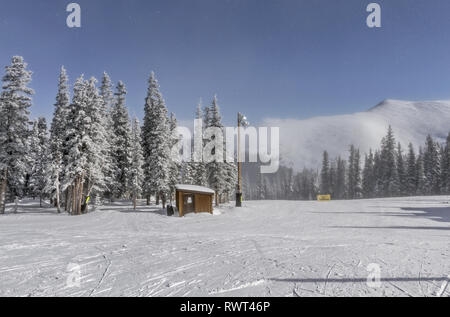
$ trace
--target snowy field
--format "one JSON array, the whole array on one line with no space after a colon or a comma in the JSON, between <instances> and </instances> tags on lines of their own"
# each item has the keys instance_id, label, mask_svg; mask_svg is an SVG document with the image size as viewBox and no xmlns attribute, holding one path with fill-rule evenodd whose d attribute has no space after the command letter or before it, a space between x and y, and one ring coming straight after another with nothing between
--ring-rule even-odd
<instances>
[{"instance_id":1,"label":"snowy field","mask_svg":"<svg viewBox=\"0 0 450 317\"><path fill-rule=\"evenodd\" d=\"M55 214L53 209L39 209L34 201L21 201L18 213L0 216L0 296L285 296L450 296L450 213L449 196L349 201L337 201L328 203L280 201L246 202L244 208L222 207L215 215L203 214L197 215L191 214L184 218L168 217L154 207L141 206L136 213L122 203L103 207L88 215L76 217ZM367 285L368 267L372 262L381 269L381 283L375 287ZM72 271L78 264L80 271Z\"/></svg>"}]
</instances>

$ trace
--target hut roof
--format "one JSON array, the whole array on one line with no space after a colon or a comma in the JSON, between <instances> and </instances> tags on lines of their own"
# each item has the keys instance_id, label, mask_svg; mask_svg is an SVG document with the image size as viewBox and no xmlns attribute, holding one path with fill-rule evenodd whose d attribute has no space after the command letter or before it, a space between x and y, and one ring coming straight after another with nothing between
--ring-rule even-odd
<instances>
[{"instance_id":1,"label":"hut roof","mask_svg":"<svg viewBox=\"0 0 450 317\"><path fill-rule=\"evenodd\" d=\"M215 191L209 188L201 186L194 185L190 185L179 184L175 185L175 188L180 191L195 193L214 194L215 192Z\"/></svg>"}]
</instances>

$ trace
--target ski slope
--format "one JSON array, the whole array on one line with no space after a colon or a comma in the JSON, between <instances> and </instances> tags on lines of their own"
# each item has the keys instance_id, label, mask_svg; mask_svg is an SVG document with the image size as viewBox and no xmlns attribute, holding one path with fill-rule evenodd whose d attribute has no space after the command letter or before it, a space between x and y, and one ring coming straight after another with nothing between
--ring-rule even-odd
<instances>
[{"instance_id":1,"label":"ski slope","mask_svg":"<svg viewBox=\"0 0 450 317\"><path fill-rule=\"evenodd\" d=\"M140 206L135 213L124 202L105 206L85 216L56 215L51 208L40 209L34 201L21 201L17 214L0 215L0 296L285 296L450 296L448 282L450 271L450 196L324 202L266 201L245 202L245 208L236 209L226 205L213 214L191 214L183 218L167 217L155 207ZM371 263L379 266L382 281L378 288L367 285L368 267ZM72 281L74 264L79 266L79 284L66 283Z\"/></svg>"},{"instance_id":2,"label":"ski slope","mask_svg":"<svg viewBox=\"0 0 450 317\"><path fill-rule=\"evenodd\" d=\"M450 101L432 101L416 102L396 100L386 100L367 111L353 114L317 117L303 120L289 119L268 119L263 123L267 126L280 127L280 142L281 156L285 165L292 165L296 170L300 170L304 167L309 168L320 167L323 151L327 150L332 158L339 155L347 159L350 143L361 149L361 153L368 153L370 149L378 149L382 138L387 134L388 125L392 125L397 141L401 142L405 151L410 142L414 145L417 153L418 147L423 145L428 134L432 135L438 142L444 142L450 130L449 124L450 118Z\"/></svg>"}]
</instances>

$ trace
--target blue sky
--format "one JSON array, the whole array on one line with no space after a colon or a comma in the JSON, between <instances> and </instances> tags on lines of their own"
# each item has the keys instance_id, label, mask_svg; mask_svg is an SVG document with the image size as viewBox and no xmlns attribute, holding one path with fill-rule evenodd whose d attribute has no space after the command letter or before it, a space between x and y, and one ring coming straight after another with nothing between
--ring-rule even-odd
<instances>
[{"instance_id":1,"label":"blue sky","mask_svg":"<svg viewBox=\"0 0 450 317\"><path fill-rule=\"evenodd\" d=\"M0 0L0 67L9 64L12 55L23 55L34 73L32 86L36 91L32 113L49 117L53 110L58 72L61 65L66 66L72 83L81 73L99 78L105 69L114 81L123 80L128 88L127 102L131 115L142 117L148 78L151 70L155 71L168 107L181 120L190 119L201 96L206 104L217 94L226 123L231 123L237 111L245 112L254 124L267 117L296 118L364 111L385 98L417 100L450 99L450 0L402 0L378 1L382 8L382 29L369 29L366 25L366 6L372 1L350 0L139 0L78 0L82 10L82 28L73 30L66 26L66 6L72 1L54 0Z\"/></svg>"}]
</instances>

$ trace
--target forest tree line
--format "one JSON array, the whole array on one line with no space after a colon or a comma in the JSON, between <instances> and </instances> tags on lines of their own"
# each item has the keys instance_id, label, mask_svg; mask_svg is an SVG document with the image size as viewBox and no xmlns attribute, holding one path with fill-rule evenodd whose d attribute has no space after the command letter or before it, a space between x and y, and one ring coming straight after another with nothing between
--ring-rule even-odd
<instances>
[{"instance_id":1,"label":"forest tree line","mask_svg":"<svg viewBox=\"0 0 450 317\"><path fill-rule=\"evenodd\" d=\"M318 194L330 194L335 199L381 198L386 197L433 195L443 195L450 194L450 132L444 144L437 142L428 134L423 146L419 147L417 151L411 142L405 151L400 143L396 142L393 130L389 127L386 136L382 139L379 150L371 150L362 157L359 149L352 145L350 146L348 160L340 157L331 159L327 151L323 152L321 169L317 170L306 168L296 174L292 168L283 167L274 175L259 175L259 179L255 186L250 186L248 182L244 182L244 190L247 194L247 199L266 199L275 200L279 199L294 200L315 200Z\"/></svg>"},{"instance_id":2,"label":"forest tree line","mask_svg":"<svg viewBox=\"0 0 450 317\"><path fill-rule=\"evenodd\" d=\"M216 204L228 200L236 185L236 164L213 161L207 164L180 162L173 158L171 150L180 137L177 132L177 123L174 113L169 114L154 72L150 75L144 107L144 117L142 126L137 118L130 119L126 102L127 89L121 80L114 87L109 75L105 72L100 83L93 77L87 80L81 75L76 81L70 94L67 71L62 66L58 80L53 116L49 128L44 116L32 121L29 116L34 92L29 86L32 75L22 57L14 56L3 77L0 98L0 213L4 213L6 203L25 196L41 199L49 199L59 212L64 210L74 215L88 213L89 202L98 203L106 199L132 199L135 209L137 198L146 198L148 205L152 197L163 206L174 199L175 185L179 183L208 186L216 191ZM213 97L211 105L203 108L199 103L196 113L196 119L202 119L204 128L214 127L223 129L217 98Z\"/></svg>"}]
</instances>

